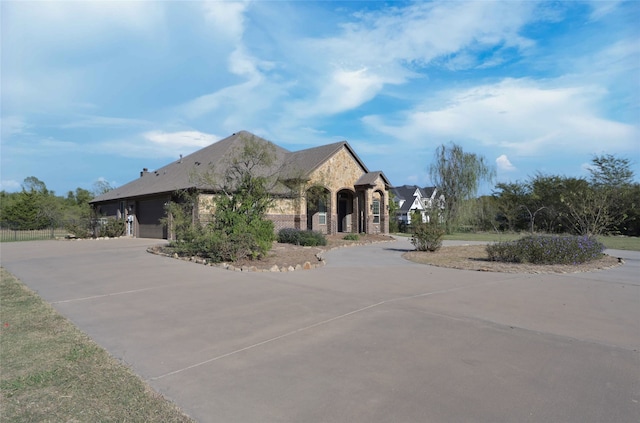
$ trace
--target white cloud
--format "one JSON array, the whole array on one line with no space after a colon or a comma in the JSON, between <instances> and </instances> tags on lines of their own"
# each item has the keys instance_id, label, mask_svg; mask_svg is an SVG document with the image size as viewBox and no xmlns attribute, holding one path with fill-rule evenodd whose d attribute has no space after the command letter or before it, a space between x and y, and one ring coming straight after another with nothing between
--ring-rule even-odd
<instances>
[{"instance_id":1,"label":"white cloud","mask_svg":"<svg viewBox=\"0 0 640 423\"><path fill-rule=\"evenodd\" d=\"M235 1L231 2L223 1L208 1L202 4L205 13L205 17L215 31L219 34L234 41L239 41L242 37L244 30L244 14L247 8L248 3L244 1Z\"/></svg>"},{"instance_id":2,"label":"white cloud","mask_svg":"<svg viewBox=\"0 0 640 423\"><path fill-rule=\"evenodd\" d=\"M186 148L184 149L201 148L207 146L221 139L220 137L210 134L203 133L198 131L162 132L164 131L151 131L143 134L144 138L152 143L152 145L163 147L170 147L173 151L177 148Z\"/></svg>"},{"instance_id":3,"label":"white cloud","mask_svg":"<svg viewBox=\"0 0 640 423\"><path fill-rule=\"evenodd\" d=\"M517 169L512 164L506 155L502 154L504 155L500 155L496 160L496 163L498 171L502 171L507 172L515 171Z\"/></svg>"},{"instance_id":4,"label":"white cloud","mask_svg":"<svg viewBox=\"0 0 640 423\"><path fill-rule=\"evenodd\" d=\"M9 179L5 180L6 179L2 179L1 181L0 179L0 190L10 192L15 192L20 190L21 188L21 183L17 181Z\"/></svg>"},{"instance_id":5,"label":"white cloud","mask_svg":"<svg viewBox=\"0 0 640 423\"><path fill-rule=\"evenodd\" d=\"M352 109L372 99L382 88L385 82L382 78L374 73L369 72L367 68L362 68L354 71L338 70L333 72L328 82L321 90L318 95L317 101L314 101L309 104L297 104L292 108L294 113L301 117L305 117L317 115L331 115Z\"/></svg>"},{"instance_id":6,"label":"white cloud","mask_svg":"<svg viewBox=\"0 0 640 423\"><path fill-rule=\"evenodd\" d=\"M639 127L600 117L597 103L608 92L596 86L554 86L553 81L539 82L528 79L506 79L499 83L479 86L457 91L437 93L438 98L442 100L440 108L424 110L420 108L401 114L396 122L388 124L382 116L367 116L362 121L377 130L408 143L418 144L427 139L442 140L464 140L489 146L498 146L509 149L510 153L522 156L548 155L552 152L590 152L600 150L605 139L609 148L630 151L635 147L639 134Z\"/></svg>"},{"instance_id":7,"label":"white cloud","mask_svg":"<svg viewBox=\"0 0 640 423\"><path fill-rule=\"evenodd\" d=\"M187 155L197 150L216 142L222 138L218 136L198 131L183 131L169 132L158 130L154 130L135 135L130 137L119 139L112 139L101 143L94 148L92 152L103 154L112 154L123 157L132 158L162 159L171 158L178 158L180 154Z\"/></svg>"},{"instance_id":8,"label":"white cloud","mask_svg":"<svg viewBox=\"0 0 640 423\"><path fill-rule=\"evenodd\" d=\"M519 30L525 25L539 18L535 13L537 4L528 2L445 2L413 3L406 7L385 7L373 12L360 13L349 16L350 20L342 24L342 33L330 37L301 40L296 47L299 65L308 70L304 83L307 93L305 99L292 102L290 109L299 116L330 115L354 109L371 100L381 93L387 85L401 85L415 78L423 78L425 69L431 66L455 69L496 66L503 63L502 52L511 49L519 50L529 48L534 42L519 35ZM487 49L493 50L492 54L481 59L481 53Z\"/></svg>"},{"instance_id":9,"label":"white cloud","mask_svg":"<svg viewBox=\"0 0 640 423\"><path fill-rule=\"evenodd\" d=\"M599 0L590 0L589 3L592 9L590 17L591 21L596 21L600 19L613 12L624 0L605 0L607 1Z\"/></svg>"}]
</instances>

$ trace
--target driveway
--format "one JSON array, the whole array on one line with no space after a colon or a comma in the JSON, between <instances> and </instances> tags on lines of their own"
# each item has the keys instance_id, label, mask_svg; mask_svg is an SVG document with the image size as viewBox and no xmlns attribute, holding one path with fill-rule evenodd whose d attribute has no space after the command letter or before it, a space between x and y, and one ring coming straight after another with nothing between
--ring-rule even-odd
<instances>
[{"instance_id":1,"label":"driveway","mask_svg":"<svg viewBox=\"0 0 640 423\"><path fill-rule=\"evenodd\" d=\"M206 422L638 422L640 418L640 253L613 252L627 259L622 267L590 273L555 275L507 274L452 270L410 263L400 257L402 251L410 248L407 240L332 251L326 254L327 265L319 269L286 273L239 273L148 254L144 250L157 240L122 239L114 240L58 241L1 244L2 264L91 337L196 420Z\"/></svg>"}]
</instances>

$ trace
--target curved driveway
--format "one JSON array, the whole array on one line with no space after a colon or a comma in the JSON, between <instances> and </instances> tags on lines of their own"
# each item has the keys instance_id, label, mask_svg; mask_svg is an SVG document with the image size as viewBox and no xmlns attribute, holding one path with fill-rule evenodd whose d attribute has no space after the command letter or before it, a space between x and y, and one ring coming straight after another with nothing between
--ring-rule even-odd
<instances>
[{"instance_id":1,"label":"curved driveway","mask_svg":"<svg viewBox=\"0 0 640 423\"><path fill-rule=\"evenodd\" d=\"M636 422L640 420L640 285L640 254L633 252L613 252L627 258L625 265L605 271L559 275L504 274L443 269L406 262L399 255L410 246L407 240L330 251L325 268L287 273L241 273L150 255L144 250L156 240L122 239L89 241L55 241L1 244L2 264L111 353L198 421L209 422Z\"/></svg>"}]
</instances>

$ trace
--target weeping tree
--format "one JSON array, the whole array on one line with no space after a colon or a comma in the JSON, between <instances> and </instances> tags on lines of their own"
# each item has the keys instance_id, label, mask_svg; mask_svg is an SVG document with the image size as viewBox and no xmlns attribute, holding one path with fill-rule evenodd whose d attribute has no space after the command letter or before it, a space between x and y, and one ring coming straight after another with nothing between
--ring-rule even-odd
<instances>
[{"instance_id":1,"label":"weeping tree","mask_svg":"<svg viewBox=\"0 0 640 423\"><path fill-rule=\"evenodd\" d=\"M447 145L440 145L436 150L433 163L428 167L432 183L445 195L445 205L444 214L446 230L449 234L457 227L462 217L464 203L468 205L470 200L476 197L481 181L491 182L496 174L493 166L489 165L484 157L471 153L464 152L461 146L451 142Z\"/></svg>"}]
</instances>

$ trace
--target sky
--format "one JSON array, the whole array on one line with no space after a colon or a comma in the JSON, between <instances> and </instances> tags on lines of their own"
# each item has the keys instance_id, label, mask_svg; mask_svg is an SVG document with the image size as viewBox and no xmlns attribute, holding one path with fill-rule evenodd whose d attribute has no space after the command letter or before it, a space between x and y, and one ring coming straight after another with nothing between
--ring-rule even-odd
<instances>
[{"instance_id":1,"label":"sky","mask_svg":"<svg viewBox=\"0 0 640 423\"><path fill-rule=\"evenodd\" d=\"M137 178L142 168L156 169L240 130L247 130L292 151L347 140L370 171L382 170L393 185L431 185L428 169L437 147L455 142L466 152L482 156L497 169L495 180L480 189L489 194L496 182L526 181L537 174L588 177L588 168L595 155L610 154L631 160L636 182L640 180L640 24L640 1L395 1L249 1L227 2L163 1L1 1L1 99L0 190L19 191L24 179L34 175L59 196L78 188L93 190L98 182L116 187Z\"/></svg>"}]
</instances>

